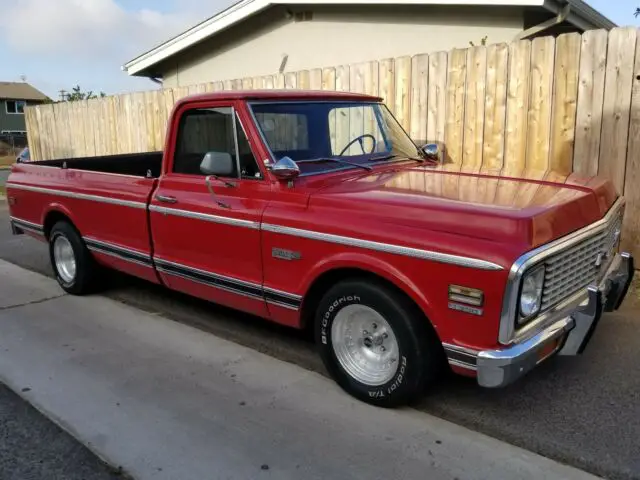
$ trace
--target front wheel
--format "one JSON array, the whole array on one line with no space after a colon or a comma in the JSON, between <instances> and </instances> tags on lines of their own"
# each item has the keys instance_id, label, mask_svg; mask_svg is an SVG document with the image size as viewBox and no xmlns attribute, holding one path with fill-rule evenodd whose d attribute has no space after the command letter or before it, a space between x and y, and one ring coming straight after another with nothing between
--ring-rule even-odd
<instances>
[{"instance_id":1,"label":"front wheel","mask_svg":"<svg viewBox=\"0 0 640 480\"><path fill-rule=\"evenodd\" d=\"M65 292L75 295L83 295L91 292L96 284L97 266L92 256L81 237L73 226L67 222L61 221L54 225L49 236L49 248L51 264L58 282Z\"/></svg>"},{"instance_id":2,"label":"front wheel","mask_svg":"<svg viewBox=\"0 0 640 480\"><path fill-rule=\"evenodd\" d=\"M320 303L315 322L315 336L324 365L335 380L346 392L363 401L378 406L393 407L410 403L421 395L427 385L433 382L442 367L442 347L428 321L410 300L397 291L377 282L355 279L341 282L327 292Z\"/></svg>"}]
</instances>

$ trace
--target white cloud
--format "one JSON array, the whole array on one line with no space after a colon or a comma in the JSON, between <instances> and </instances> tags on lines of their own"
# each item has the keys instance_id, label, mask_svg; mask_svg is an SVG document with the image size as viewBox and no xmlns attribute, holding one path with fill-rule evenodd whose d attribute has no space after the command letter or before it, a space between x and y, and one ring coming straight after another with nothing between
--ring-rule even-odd
<instances>
[{"instance_id":1,"label":"white cloud","mask_svg":"<svg viewBox=\"0 0 640 480\"><path fill-rule=\"evenodd\" d=\"M107 61L124 63L139 53L167 39L203 19L230 2L223 0L212 2L175 2L175 11L166 13L151 9L126 10L113 0L0 0L0 10L4 11L0 18L0 31L5 41L13 50L22 54L68 56L90 63Z\"/></svg>"}]
</instances>

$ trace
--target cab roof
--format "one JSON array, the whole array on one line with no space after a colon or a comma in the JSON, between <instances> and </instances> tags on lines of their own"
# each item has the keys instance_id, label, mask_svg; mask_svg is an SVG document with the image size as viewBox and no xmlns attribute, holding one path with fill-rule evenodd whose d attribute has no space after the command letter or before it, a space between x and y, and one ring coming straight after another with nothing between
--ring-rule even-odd
<instances>
[{"instance_id":1,"label":"cab roof","mask_svg":"<svg viewBox=\"0 0 640 480\"><path fill-rule=\"evenodd\" d=\"M305 90L232 90L228 91L221 91L187 96L178 101L178 104L190 103L204 101L236 100L259 101L267 101L271 100L284 101L317 100L344 101L377 102L383 101L381 97L356 93L331 91Z\"/></svg>"}]
</instances>

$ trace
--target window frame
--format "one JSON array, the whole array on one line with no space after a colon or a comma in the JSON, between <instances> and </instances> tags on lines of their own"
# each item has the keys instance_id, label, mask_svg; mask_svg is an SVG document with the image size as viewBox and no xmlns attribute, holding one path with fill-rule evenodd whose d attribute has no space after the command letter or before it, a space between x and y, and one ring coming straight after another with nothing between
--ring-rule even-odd
<instances>
[{"instance_id":1,"label":"window frame","mask_svg":"<svg viewBox=\"0 0 640 480\"><path fill-rule=\"evenodd\" d=\"M5 108L6 114L11 115L24 115L24 110L27 106L27 104L26 100L21 100L7 99L9 100L5 100ZM10 102L15 104L15 111L9 111L8 107ZM22 103L22 112L18 112L18 105Z\"/></svg>"},{"instance_id":2,"label":"window frame","mask_svg":"<svg viewBox=\"0 0 640 480\"><path fill-rule=\"evenodd\" d=\"M407 132L384 102L375 100L367 100L363 101L355 100L315 99L302 99L298 100L280 99L270 99L266 100L248 100L246 103L248 113L255 126L258 137L262 143L268 158L264 159L267 170L273 167L277 160L266 137L265 136L255 115L254 106L285 103L292 104L346 104L353 105L360 104L364 106L369 105L376 105L386 110L409 140L413 143L416 149L420 148L411 139L408 132ZM312 172L301 172L299 178L305 177L322 175L330 173L337 173L358 168L350 165L340 166L336 166L333 168L329 168ZM377 117L378 126L388 140L387 131L381 126L382 119L380 111L375 117ZM374 166L380 163L390 164L390 160L389 161L373 162L368 166ZM399 160L392 160L391 162L406 161L401 159Z\"/></svg>"},{"instance_id":3,"label":"window frame","mask_svg":"<svg viewBox=\"0 0 640 480\"><path fill-rule=\"evenodd\" d=\"M200 105L196 104L188 106L179 113L173 146L171 165L166 174L171 175L182 176L190 178L203 178L207 176L203 174L195 174L176 172L176 157L178 153L179 144L184 126L184 120L186 116L195 111L203 111L215 109L229 109L232 119L233 148L235 149L235 159L237 176L223 177L240 181L245 180L264 180L265 176L260 168L259 163L254 152L245 127L240 117L239 112L235 105L223 103L224 104L204 105ZM237 124L239 123L245 137L257 169L261 177L242 177Z\"/></svg>"}]
</instances>

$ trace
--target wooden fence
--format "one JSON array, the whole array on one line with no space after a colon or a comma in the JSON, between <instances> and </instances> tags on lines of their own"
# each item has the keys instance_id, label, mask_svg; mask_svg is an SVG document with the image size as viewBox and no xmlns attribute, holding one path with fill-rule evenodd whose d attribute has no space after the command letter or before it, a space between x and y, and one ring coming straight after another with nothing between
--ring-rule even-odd
<instances>
[{"instance_id":1,"label":"wooden fence","mask_svg":"<svg viewBox=\"0 0 640 480\"><path fill-rule=\"evenodd\" d=\"M624 248L633 250L640 257L640 55L636 56L640 36L635 28L618 28L609 32L600 30L520 41L509 45L499 44L319 69L113 96L103 99L29 107L26 111L27 129L33 159L141 152L162 149L168 116L175 102L186 95L221 90L291 88L349 91L380 95L416 142L434 141L445 145L447 160L454 168L463 168L482 173L560 179L576 174L587 175L600 174L611 179L620 193L629 199L623 234Z\"/></svg>"}]
</instances>

